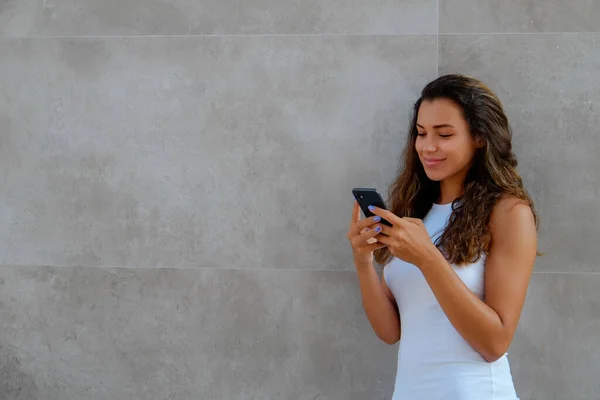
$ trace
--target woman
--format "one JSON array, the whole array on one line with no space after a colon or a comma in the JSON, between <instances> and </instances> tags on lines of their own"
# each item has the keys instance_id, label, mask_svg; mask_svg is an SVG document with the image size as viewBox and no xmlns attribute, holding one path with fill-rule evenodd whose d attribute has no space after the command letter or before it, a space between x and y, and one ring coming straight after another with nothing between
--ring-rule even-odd
<instances>
[{"instance_id":1,"label":"woman","mask_svg":"<svg viewBox=\"0 0 600 400\"><path fill-rule=\"evenodd\" d=\"M393 399L517 400L507 356L507 352L518 324L537 252L537 219L533 204L516 170L517 162L512 150L510 126L498 97L480 81L460 75L445 75L428 84L416 104L404 155L404 168L390 190L389 211L373 207L374 217L359 220L360 212L356 201L348 237L351 242L365 311L377 337L389 344L399 343L397 370ZM385 266L380 280L374 267L374 261ZM381 217L387 219L394 227L378 223Z\"/></svg>"}]
</instances>

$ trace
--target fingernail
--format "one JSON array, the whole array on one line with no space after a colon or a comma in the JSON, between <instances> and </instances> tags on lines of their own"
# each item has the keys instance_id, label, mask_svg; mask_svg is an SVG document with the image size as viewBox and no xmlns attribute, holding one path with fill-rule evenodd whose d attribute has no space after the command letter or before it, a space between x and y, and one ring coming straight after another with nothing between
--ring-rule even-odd
<instances>
[{"instance_id":1,"label":"fingernail","mask_svg":"<svg viewBox=\"0 0 600 400\"><path fill-rule=\"evenodd\" d=\"M375 209L375 207L371 205L367 208L371 211L374 211Z\"/></svg>"},{"instance_id":2,"label":"fingernail","mask_svg":"<svg viewBox=\"0 0 600 400\"><path fill-rule=\"evenodd\" d=\"M375 222L379 222L381 219L381 217L379 216L375 216L374 219Z\"/></svg>"},{"instance_id":3,"label":"fingernail","mask_svg":"<svg viewBox=\"0 0 600 400\"><path fill-rule=\"evenodd\" d=\"M379 227L376 227L375 231L378 232L380 232L382 228L378 226Z\"/></svg>"}]
</instances>

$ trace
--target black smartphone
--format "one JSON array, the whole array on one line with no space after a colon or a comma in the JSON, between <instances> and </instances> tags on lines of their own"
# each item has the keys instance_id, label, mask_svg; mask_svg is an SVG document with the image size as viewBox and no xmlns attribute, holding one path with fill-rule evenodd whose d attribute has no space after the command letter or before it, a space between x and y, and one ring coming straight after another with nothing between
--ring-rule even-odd
<instances>
[{"instance_id":1,"label":"black smartphone","mask_svg":"<svg viewBox=\"0 0 600 400\"><path fill-rule=\"evenodd\" d=\"M376 215L369 211L368 206L372 205L387 210L387 208L383 199L379 192L374 188L354 188L352 192L356 200L364 214L367 218ZM381 223L390 227L394 225L382 218Z\"/></svg>"}]
</instances>

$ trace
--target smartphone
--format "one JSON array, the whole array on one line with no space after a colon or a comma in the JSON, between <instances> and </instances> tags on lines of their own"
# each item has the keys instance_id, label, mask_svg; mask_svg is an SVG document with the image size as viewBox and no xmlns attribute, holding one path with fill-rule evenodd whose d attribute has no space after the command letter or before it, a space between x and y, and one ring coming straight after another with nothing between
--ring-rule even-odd
<instances>
[{"instance_id":1,"label":"smartphone","mask_svg":"<svg viewBox=\"0 0 600 400\"><path fill-rule=\"evenodd\" d=\"M375 215L367 207L371 205L387 210L385 203L379 192L374 188L354 188L352 192L356 200L364 214L367 218ZM392 227L393 225L389 222L382 218L380 222L385 225Z\"/></svg>"}]
</instances>

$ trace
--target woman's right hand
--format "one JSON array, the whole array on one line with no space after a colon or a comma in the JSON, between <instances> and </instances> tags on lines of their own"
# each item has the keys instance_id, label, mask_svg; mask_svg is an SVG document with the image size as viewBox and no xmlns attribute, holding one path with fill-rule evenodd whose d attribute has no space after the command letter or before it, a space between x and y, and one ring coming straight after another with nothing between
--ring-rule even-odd
<instances>
[{"instance_id":1,"label":"woman's right hand","mask_svg":"<svg viewBox=\"0 0 600 400\"><path fill-rule=\"evenodd\" d=\"M353 251L354 260L357 267L369 265L373 265L373 251L379 249L387 246L373 238L381 232L381 226L377 223L380 221L379 217L375 216L360 220L360 207L355 200L350 227L347 236L351 244Z\"/></svg>"}]
</instances>

